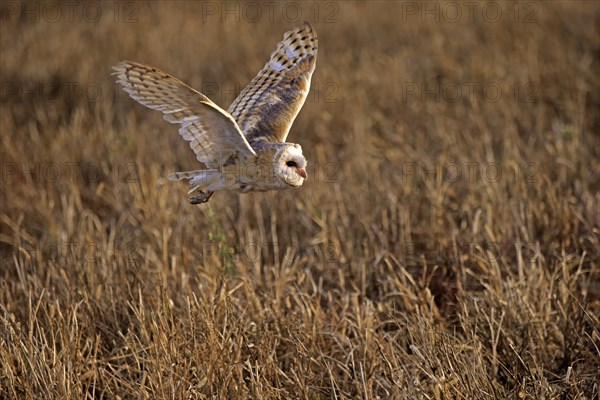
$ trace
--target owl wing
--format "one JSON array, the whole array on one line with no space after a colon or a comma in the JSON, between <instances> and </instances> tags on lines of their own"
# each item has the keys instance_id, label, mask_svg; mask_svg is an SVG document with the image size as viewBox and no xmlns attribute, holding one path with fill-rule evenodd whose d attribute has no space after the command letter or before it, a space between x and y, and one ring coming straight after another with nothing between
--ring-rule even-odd
<instances>
[{"instance_id":1,"label":"owl wing","mask_svg":"<svg viewBox=\"0 0 600 400\"><path fill-rule=\"evenodd\" d=\"M129 61L123 61L113 67L118 78L117 82L121 84L129 96L141 104L151 109L161 111L165 120L175 124L181 124L179 131L184 140L188 141L198 160L209 168L217 168L221 166L231 157L250 158L256 155L233 118L228 112L222 109L205 96L172 76L156 68L142 64Z\"/></svg>"},{"instance_id":2,"label":"owl wing","mask_svg":"<svg viewBox=\"0 0 600 400\"><path fill-rule=\"evenodd\" d=\"M309 92L311 77L316 65L318 42L316 30L306 21L304 25L286 33L267 63L254 79L246 86L231 105L228 110L236 121L249 142L263 138L269 142L285 142L287 135Z\"/></svg>"}]
</instances>

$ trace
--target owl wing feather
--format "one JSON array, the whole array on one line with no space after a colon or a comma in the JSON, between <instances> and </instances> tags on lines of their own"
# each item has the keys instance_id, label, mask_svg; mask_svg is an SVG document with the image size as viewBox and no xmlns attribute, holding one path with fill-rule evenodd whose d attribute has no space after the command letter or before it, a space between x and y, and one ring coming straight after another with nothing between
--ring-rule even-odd
<instances>
[{"instance_id":1,"label":"owl wing feather","mask_svg":"<svg viewBox=\"0 0 600 400\"><path fill-rule=\"evenodd\" d=\"M264 140L268 142L285 142L287 136L294 120L302 107L309 92L311 77L316 65L318 42L316 30L306 21L304 25L286 33L267 63L254 79L246 86L231 105L228 110L236 121L249 142Z\"/></svg>"},{"instance_id":2,"label":"owl wing feather","mask_svg":"<svg viewBox=\"0 0 600 400\"><path fill-rule=\"evenodd\" d=\"M113 67L118 78L117 82L121 84L130 97L148 108L162 112L166 121L176 124L181 124L179 131L184 140L188 141L198 160L209 168L218 168L224 164L233 156L244 158L256 157L256 153L249 144L232 116L214 103L207 97L165 72L153 67L130 61L122 61Z\"/></svg>"}]
</instances>

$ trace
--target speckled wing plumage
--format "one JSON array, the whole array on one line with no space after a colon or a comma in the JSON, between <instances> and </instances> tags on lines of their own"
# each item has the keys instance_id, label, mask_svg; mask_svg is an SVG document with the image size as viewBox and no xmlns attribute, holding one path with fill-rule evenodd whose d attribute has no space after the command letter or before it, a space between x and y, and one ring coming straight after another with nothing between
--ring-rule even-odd
<instances>
[{"instance_id":1,"label":"speckled wing plumage","mask_svg":"<svg viewBox=\"0 0 600 400\"><path fill-rule=\"evenodd\" d=\"M250 143L261 140L269 142L285 142L287 135L309 92L311 77L316 65L318 43L317 34L308 22L304 25L286 33L268 62L258 74L243 90L232 104L228 110L236 121Z\"/></svg>"},{"instance_id":2,"label":"speckled wing plumage","mask_svg":"<svg viewBox=\"0 0 600 400\"><path fill-rule=\"evenodd\" d=\"M144 106L162 112L166 121L176 124L182 124L179 133L184 139L188 141L198 160L209 168L219 168L233 156L244 158L256 157L256 155L233 118L228 112L220 108L205 96L166 73L156 68L130 61L122 61L113 68L118 77L118 81L130 96Z\"/></svg>"}]
</instances>

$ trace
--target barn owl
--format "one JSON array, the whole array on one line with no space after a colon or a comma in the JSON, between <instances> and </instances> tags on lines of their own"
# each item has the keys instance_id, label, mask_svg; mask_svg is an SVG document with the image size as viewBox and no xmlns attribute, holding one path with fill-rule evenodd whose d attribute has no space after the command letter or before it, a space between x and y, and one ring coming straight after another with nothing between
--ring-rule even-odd
<instances>
[{"instance_id":1,"label":"barn owl","mask_svg":"<svg viewBox=\"0 0 600 400\"><path fill-rule=\"evenodd\" d=\"M267 63L254 79L246 86L226 112L207 97L169 74L151 66L129 61L122 61L113 67L117 80L130 97L150 109L161 111L165 120L171 123L180 124L179 133L189 144L203 168L194 171L174 172L167 177L171 180L188 180L190 184L189 194L196 192L188 201L192 204L206 203L216 191L231 190L240 192L277 190L301 186L307 178L307 161L299 144L285 142L287 135L309 92L311 79L316 66L318 44L316 30L308 22L286 33Z\"/></svg>"}]
</instances>

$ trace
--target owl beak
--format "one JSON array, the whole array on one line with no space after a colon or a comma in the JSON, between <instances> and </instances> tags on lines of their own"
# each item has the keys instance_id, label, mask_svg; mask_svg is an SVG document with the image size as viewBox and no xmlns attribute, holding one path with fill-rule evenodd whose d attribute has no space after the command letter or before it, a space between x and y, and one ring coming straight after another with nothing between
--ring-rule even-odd
<instances>
[{"instance_id":1,"label":"owl beak","mask_svg":"<svg viewBox=\"0 0 600 400\"><path fill-rule=\"evenodd\" d=\"M307 177L307 174L305 170L306 169L300 168L296 168L296 172L299 176L303 177L306 181Z\"/></svg>"}]
</instances>

